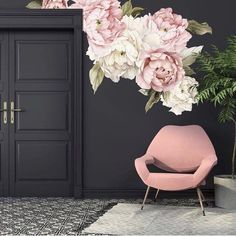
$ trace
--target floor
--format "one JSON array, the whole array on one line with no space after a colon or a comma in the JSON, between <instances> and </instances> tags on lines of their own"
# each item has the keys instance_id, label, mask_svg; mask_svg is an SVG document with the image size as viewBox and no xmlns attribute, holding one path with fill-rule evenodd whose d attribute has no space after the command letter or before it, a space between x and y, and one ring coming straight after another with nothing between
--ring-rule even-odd
<instances>
[{"instance_id":1,"label":"floor","mask_svg":"<svg viewBox=\"0 0 236 236\"><path fill-rule=\"evenodd\" d=\"M83 200L63 198L0 198L0 235L43 235L79 235L82 230L95 221L109 209L119 202L138 203L142 203L141 199L132 200L122 199L103 200L99 199L85 199ZM187 200L181 199L159 199L156 203L148 199L146 204L176 205L196 206L199 207L198 199L191 199ZM209 207L213 207L214 203L209 200Z\"/></svg>"}]
</instances>

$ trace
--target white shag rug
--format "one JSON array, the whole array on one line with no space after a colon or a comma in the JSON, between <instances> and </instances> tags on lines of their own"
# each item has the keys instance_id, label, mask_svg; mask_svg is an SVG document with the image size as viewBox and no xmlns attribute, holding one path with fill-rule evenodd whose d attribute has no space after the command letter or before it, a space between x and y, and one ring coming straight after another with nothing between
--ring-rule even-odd
<instances>
[{"instance_id":1,"label":"white shag rug","mask_svg":"<svg viewBox=\"0 0 236 236\"><path fill-rule=\"evenodd\" d=\"M92 234L136 235L236 235L236 211L231 211L219 208L205 208L206 216L203 216L200 208L194 207L171 206L145 205L144 209L140 210L141 204L131 204L119 203L107 212L95 222L87 228L83 230L82 234Z\"/></svg>"}]
</instances>

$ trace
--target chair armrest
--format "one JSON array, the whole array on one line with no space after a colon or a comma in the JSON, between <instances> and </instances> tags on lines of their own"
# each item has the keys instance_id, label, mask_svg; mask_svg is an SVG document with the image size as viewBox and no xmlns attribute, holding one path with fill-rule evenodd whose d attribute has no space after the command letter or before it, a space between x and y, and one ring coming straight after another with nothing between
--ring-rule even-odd
<instances>
[{"instance_id":1,"label":"chair armrest","mask_svg":"<svg viewBox=\"0 0 236 236\"><path fill-rule=\"evenodd\" d=\"M135 167L138 174L145 184L150 172L149 171L147 167L148 164L153 164L155 162L154 157L150 156L152 155L146 154L145 155L139 158L135 159Z\"/></svg>"},{"instance_id":2,"label":"chair armrest","mask_svg":"<svg viewBox=\"0 0 236 236\"><path fill-rule=\"evenodd\" d=\"M201 184L207 176L211 170L217 163L217 159L216 155L212 155L208 157L204 159L203 159L200 165L196 171L195 172L193 176L194 180L194 182L196 185L197 186Z\"/></svg>"}]
</instances>

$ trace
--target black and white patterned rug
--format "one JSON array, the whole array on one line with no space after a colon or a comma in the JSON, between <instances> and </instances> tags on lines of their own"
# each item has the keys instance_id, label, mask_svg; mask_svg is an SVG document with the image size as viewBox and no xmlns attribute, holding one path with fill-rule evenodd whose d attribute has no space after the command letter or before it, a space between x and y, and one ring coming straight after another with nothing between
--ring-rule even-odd
<instances>
[{"instance_id":1,"label":"black and white patterned rug","mask_svg":"<svg viewBox=\"0 0 236 236\"><path fill-rule=\"evenodd\" d=\"M141 199L134 200L116 199L111 200L85 199L59 198L0 198L0 235L81 235L82 230L84 229L94 222L108 210L118 203L142 203ZM199 206L198 200L163 199L155 203L148 199L147 204L173 205L192 206ZM210 207L214 205L210 200Z\"/></svg>"}]
</instances>

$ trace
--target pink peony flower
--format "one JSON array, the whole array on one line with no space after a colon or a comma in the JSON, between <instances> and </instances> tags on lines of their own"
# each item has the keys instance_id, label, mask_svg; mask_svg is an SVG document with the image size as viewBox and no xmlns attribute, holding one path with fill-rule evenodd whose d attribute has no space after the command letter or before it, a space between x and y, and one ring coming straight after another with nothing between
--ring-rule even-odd
<instances>
[{"instance_id":1,"label":"pink peony flower","mask_svg":"<svg viewBox=\"0 0 236 236\"><path fill-rule=\"evenodd\" d=\"M68 8L67 0L43 0L42 5L42 9L63 9Z\"/></svg>"},{"instance_id":2,"label":"pink peony flower","mask_svg":"<svg viewBox=\"0 0 236 236\"><path fill-rule=\"evenodd\" d=\"M68 8L74 8L79 9L77 8L83 9L83 14L84 18L87 18L90 13L95 9L98 8L107 10L110 9L112 10L114 15L120 16L121 10L120 6L120 2L116 0L74 0L74 3Z\"/></svg>"},{"instance_id":3,"label":"pink peony flower","mask_svg":"<svg viewBox=\"0 0 236 236\"><path fill-rule=\"evenodd\" d=\"M169 49L169 50L180 51L184 48L186 47L188 41L191 39L192 35L187 31L186 30L188 26L188 22L187 19L183 19L181 15L174 14L171 8L163 8L158 11L152 16L153 21L155 22L160 32L161 39L168 45Z\"/></svg>"},{"instance_id":4,"label":"pink peony flower","mask_svg":"<svg viewBox=\"0 0 236 236\"><path fill-rule=\"evenodd\" d=\"M143 89L152 89L159 92L163 92L171 90L175 86L177 82L183 80L185 73L184 69L183 69L181 57L178 54L166 52L162 50L157 50L147 54L142 58L143 60L139 73L136 78L136 83Z\"/></svg>"},{"instance_id":5,"label":"pink peony flower","mask_svg":"<svg viewBox=\"0 0 236 236\"><path fill-rule=\"evenodd\" d=\"M82 8L84 13L84 30L87 34L89 44L94 53L99 55L103 53L107 46L111 43L122 33L125 28L125 24L121 22L122 16L122 11L120 7L120 2L116 0L76 0L78 1L69 8Z\"/></svg>"}]
</instances>

